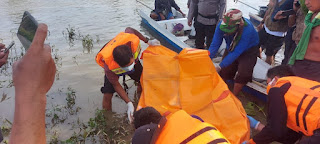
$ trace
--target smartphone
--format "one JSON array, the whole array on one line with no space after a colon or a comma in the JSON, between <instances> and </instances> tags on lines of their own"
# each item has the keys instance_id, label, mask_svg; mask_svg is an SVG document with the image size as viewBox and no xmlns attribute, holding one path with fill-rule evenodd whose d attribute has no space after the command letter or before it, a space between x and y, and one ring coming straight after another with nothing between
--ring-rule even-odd
<instances>
[{"instance_id":1,"label":"smartphone","mask_svg":"<svg viewBox=\"0 0 320 144\"><path fill-rule=\"evenodd\" d=\"M293 9L289 9L291 10L287 10L283 11L281 15L283 16L287 16L292 15L296 13Z\"/></svg>"},{"instance_id":2,"label":"smartphone","mask_svg":"<svg viewBox=\"0 0 320 144\"><path fill-rule=\"evenodd\" d=\"M7 53L13 46L15 44L14 41L12 41L9 46L5 49L4 53Z\"/></svg>"},{"instance_id":3,"label":"smartphone","mask_svg":"<svg viewBox=\"0 0 320 144\"><path fill-rule=\"evenodd\" d=\"M38 27L38 23L31 14L27 11L25 11L23 15L22 20L19 27L17 34L17 36L25 49L28 50L33 40L35 34Z\"/></svg>"}]
</instances>

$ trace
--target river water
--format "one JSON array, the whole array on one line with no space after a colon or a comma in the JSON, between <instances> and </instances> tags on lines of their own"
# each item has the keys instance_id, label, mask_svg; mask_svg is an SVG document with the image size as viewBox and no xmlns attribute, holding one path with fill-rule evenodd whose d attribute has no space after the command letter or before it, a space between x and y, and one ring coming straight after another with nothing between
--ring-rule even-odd
<instances>
[{"instance_id":1,"label":"river water","mask_svg":"<svg viewBox=\"0 0 320 144\"><path fill-rule=\"evenodd\" d=\"M102 96L100 89L103 84L103 70L96 64L94 59L96 54L105 43L129 26L138 30L144 35L148 34L145 29L141 25L141 19L138 14L137 10L144 10L147 14L151 10L134 0L23 0L0 0L0 42L8 45L13 39L16 44L10 54L10 60L6 67L1 69L0 80L0 126L5 124L5 120L13 122L14 104L14 87L12 86L11 69L11 65L24 50L21 45L15 34L18 28L24 11L28 11L41 23L46 23L49 29L49 33L46 42L52 46L53 52L53 56L56 60L58 71L55 82L47 95L47 113L57 110L55 108L66 104L66 95L74 90L76 96L75 103L75 107L81 108L76 115L69 118L61 125L54 127L60 133L59 138L65 139L71 136L73 132L72 127L68 126L69 122L79 120L85 122L94 116L95 109L101 109ZM228 8L237 8L243 11L245 17L248 17L248 12L257 13L254 9L248 7L240 3L236 3L232 0L228 0L227 5ZM118 97L114 97L112 108L114 112L121 114L126 113L126 104ZM89 35L93 41L93 48L91 53L84 51L81 41L85 35ZM243 0L242 2L246 3L258 9L259 7L267 4L268 0ZM75 30L77 37L74 41L74 44L70 44L66 38L68 33L67 28ZM182 11L187 14L188 10L187 5L187 0L176 0L176 3L180 6ZM133 100L133 94L135 90L135 86L129 80L129 97ZM141 2L151 7L154 7L154 1L148 0L141 0ZM147 47L147 44L142 44L143 49ZM50 121L51 117L45 120Z\"/></svg>"}]
</instances>

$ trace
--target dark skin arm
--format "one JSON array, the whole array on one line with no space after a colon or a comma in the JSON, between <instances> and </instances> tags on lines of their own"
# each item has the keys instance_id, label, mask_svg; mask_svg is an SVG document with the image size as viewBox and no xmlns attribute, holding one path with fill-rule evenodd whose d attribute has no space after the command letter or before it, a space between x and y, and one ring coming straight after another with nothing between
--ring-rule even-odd
<instances>
[{"instance_id":1,"label":"dark skin arm","mask_svg":"<svg viewBox=\"0 0 320 144\"><path fill-rule=\"evenodd\" d=\"M127 94L119 82L118 81L113 83L112 84L115 90L123 100L127 103L131 101L128 96Z\"/></svg>"},{"instance_id":2,"label":"dark skin arm","mask_svg":"<svg viewBox=\"0 0 320 144\"><path fill-rule=\"evenodd\" d=\"M125 33L130 33L134 34L139 37L139 39L145 42L145 43L149 43L148 42L149 39L145 37L138 31L130 27L128 27L125 29Z\"/></svg>"},{"instance_id":3,"label":"dark skin arm","mask_svg":"<svg viewBox=\"0 0 320 144\"><path fill-rule=\"evenodd\" d=\"M288 25L289 27L293 27L295 25L296 21L296 14L292 14L294 15L290 15L288 19ZM293 5L293 9L297 14L297 12L300 7L296 7L295 4L295 2L296 4L298 0L294 0Z\"/></svg>"}]
</instances>

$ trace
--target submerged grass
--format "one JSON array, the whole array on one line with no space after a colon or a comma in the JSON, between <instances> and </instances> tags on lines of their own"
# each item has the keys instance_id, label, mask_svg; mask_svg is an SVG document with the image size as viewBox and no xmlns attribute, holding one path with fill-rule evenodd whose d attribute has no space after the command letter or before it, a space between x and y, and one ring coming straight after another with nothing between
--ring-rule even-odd
<instances>
[{"instance_id":1,"label":"submerged grass","mask_svg":"<svg viewBox=\"0 0 320 144\"><path fill-rule=\"evenodd\" d=\"M51 123L47 123L46 125L48 133L50 133L49 144L64 144L87 143L106 143L113 144L130 143L133 132L133 128L128 122L126 115L120 114L116 114L110 111L96 109L94 117L90 118L88 122L81 122L80 120L77 114L81 108L77 107L76 98L76 92L73 88L69 87L65 90L61 89L57 90L66 96L66 105L56 105L46 112L46 117L51 119ZM69 138L65 139L60 139L58 131L53 128L58 126L66 124L70 126L72 125L72 130L73 134ZM70 121L71 116L78 117L76 121Z\"/></svg>"},{"instance_id":2,"label":"submerged grass","mask_svg":"<svg viewBox=\"0 0 320 144\"><path fill-rule=\"evenodd\" d=\"M89 34L85 35L87 36L81 36L82 40L83 52L91 53L93 48L93 40Z\"/></svg>"},{"instance_id":3,"label":"submerged grass","mask_svg":"<svg viewBox=\"0 0 320 144\"><path fill-rule=\"evenodd\" d=\"M83 49L83 53L91 53L94 45L92 44L95 42L99 44L100 40L100 39L99 35L96 35L96 40L93 39L91 35L87 34L81 34L80 30L77 27L78 31L76 31L76 28L72 26L69 25L69 27L65 29L67 30L62 32L62 33L66 39L70 47L73 47L75 45L75 41L77 40L81 41Z\"/></svg>"}]
</instances>

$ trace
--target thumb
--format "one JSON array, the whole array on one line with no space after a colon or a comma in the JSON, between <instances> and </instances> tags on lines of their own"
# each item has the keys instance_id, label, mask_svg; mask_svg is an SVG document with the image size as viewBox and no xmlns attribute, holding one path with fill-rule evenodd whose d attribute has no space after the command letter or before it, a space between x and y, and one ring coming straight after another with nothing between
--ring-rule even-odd
<instances>
[{"instance_id":1,"label":"thumb","mask_svg":"<svg viewBox=\"0 0 320 144\"><path fill-rule=\"evenodd\" d=\"M48 28L46 24L40 23L42 24L39 24L36 32L34 38L30 47L30 51L31 49L35 50L38 50L43 49L45 38L46 40Z\"/></svg>"}]
</instances>

